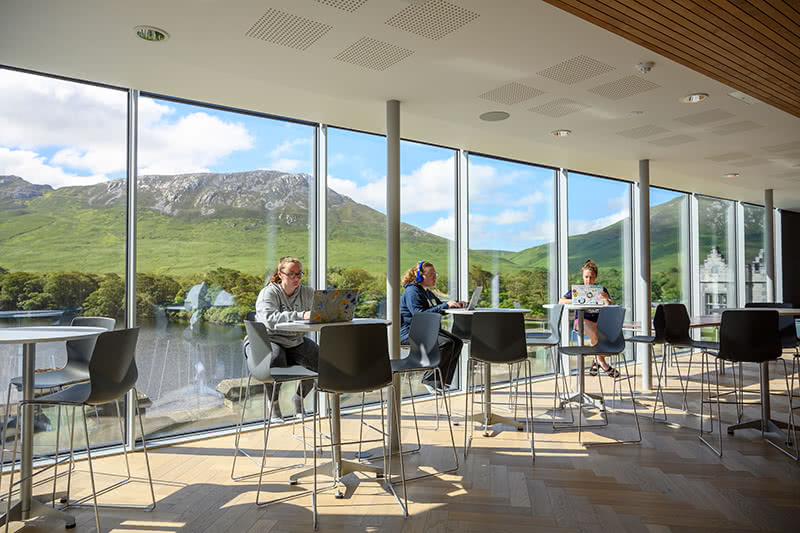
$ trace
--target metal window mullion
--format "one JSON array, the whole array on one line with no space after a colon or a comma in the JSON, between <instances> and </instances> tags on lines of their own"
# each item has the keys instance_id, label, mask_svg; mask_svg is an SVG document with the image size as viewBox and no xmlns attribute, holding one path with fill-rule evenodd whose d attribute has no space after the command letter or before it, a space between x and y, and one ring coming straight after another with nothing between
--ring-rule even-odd
<instances>
[{"instance_id":1,"label":"metal window mullion","mask_svg":"<svg viewBox=\"0 0 800 533\"><path fill-rule=\"evenodd\" d=\"M126 328L136 327L136 303L137 299L136 290L136 217L137 165L138 135L138 104L139 90L129 89L127 104L127 179L126 190L127 194L126 217L126 250L125 283L126 305L125 304ZM134 398L132 390L127 393L125 414L126 440L122 445L127 445L130 449L134 449L136 441Z\"/></svg>"},{"instance_id":2,"label":"metal window mullion","mask_svg":"<svg viewBox=\"0 0 800 533\"><path fill-rule=\"evenodd\" d=\"M313 238L315 254L315 288L327 288L327 179L328 175L327 160L328 143L327 124L317 124L315 131L314 156L315 160L314 168L315 190L315 221ZM327 395L317 391L320 413L326 413L328 409ZM317 342L320 336L317 334Z\"/></svg>"},{"instance_id":3,"label":"metal window mullion","mask_svg":"<svg viewBox=\"0 0 800 533\"><path fill-rule=\"evenodd\" d=\"M569 282L568 243L568 169L562 168L556 172L554 201L557 263L557 297L561 296L568 287ZM568 316L561 321L562 335L562 344L569 345L571 323ZM566 366L569 371L569 356L562 356L559 363ZM555 373L559 369L553 369Z\"/></svg>"},{"instance_id":4,"label":"metal window mullion","mask_svg":"<svg viewBox=\"0 0 800 533\"><path fill-rule=\"evenodd\" d=\"M698 197L694 194L689 195L689 225L688 229L690 246L689 251L690 277L690 315L697 315L701 314L702 305L700 293L699 264L700 260L699 245L699 214Z\"/></svg>"},{"instance_id":5,"label":"metal window mullion","mask_svg":"<svg viewBox=\"0 0 800 533\"><path fill-rule=\"evenodd\" d=\"M774 294L776 302L783 302L783 293L782 244L781 210L773 209L773 213L774 253L774 274L775 278L774 283ZM769 216L769 214L764 215Z\"/></svg>"},{"instance_id":6,"label":"metal window mullion","mask_svg":"<svg viewBox=\"0 0 800 533\"><path fill-rule=\"evenodd\" d=\"M738 201L734 203L735 242L735 252L733 255L735 261L734 268L735 275L734 280L736 290L735 292L737 300L732 307L744 307L746 300L745 257L745 249L744 206L742 202Z\"/></svg>"},{"instance_id":7,"label":"metal window mullion","mask_svg":"<svg viewBox=\"0 0 800 533\"><path fill-rule=\"evenodd\" d=\"M458 269L457 273L458 293L458 299L465 300L469 290L469 178L469 169L468 152L460 148L457 153L456 176L456 208L455 213L456 231L455 229L457 252L458 256L457 261ZM469 343L465 343L459 367L460 383L460 390L466 390L467 374L466 356L469 349Z\"/></svg>"}]
</instances>

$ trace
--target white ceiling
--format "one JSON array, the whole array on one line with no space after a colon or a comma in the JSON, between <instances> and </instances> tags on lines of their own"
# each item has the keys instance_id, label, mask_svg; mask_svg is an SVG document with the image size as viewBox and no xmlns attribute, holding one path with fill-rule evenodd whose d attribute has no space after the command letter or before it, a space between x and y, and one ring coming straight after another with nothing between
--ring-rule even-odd
<instances>
[{"instance_id":1,"label":"white ceiling","mask_svg":"<svg viewBox=\"0 0 800 533\"><path fill-rule=\"evenodd\" d=\"M385 131L385 100L401 100L401 135L406 138L601 175L637 180L638 159L651 159L651 184L764 204L764 188L775 188L775 206L800 211L800 119L763 103L749 105L728 95L733 89L537 0L431 0L420 7L408 0L139 0L135 2L23 0L0 2L0 64L190 99L380 133ZM310 20L299 27L304 31L322 28L322 35L303 50L246 35L269 9ZM407 56L383 70L367 68L334 58L366 36ZM567 84L536 73L582 55L584 68L568 69L567 74L582 73L587 61L605 71L585 80ZM632 76L627 82L657 87L615 100L590 90ZM539 90L522 89L522 96L538 95L517 103L498 103L479 96L514 82ZM564 98L590 107L557 118L528 110ZM146 24L167 30L170 40L151 44L136 38L133 27ZM289 19L279 22L284 34L268 38L291 44L301 42ZM720 119L697 125L674 119L708 111ZM477 119L482 112L506 110L512 118L490 124ZM697 105L679 104L680 97L699 90L711 97ZM722 135L715 130L744 123L763 127ZM408 8L430 10L422 18L407 10L395 26L385 22ZM639 74L634 66L643 60L656 63L649 74ZM644 126L648 136L637 138L618 133ZM440 32L437 40L407 30L421 28ZM553 138L549 133L556 128L574 131L568 138ZM373 51L365 59L384 63L392 58ZM742 174L736 179L723 178L729 171ZM448 24L467 23L451 32ZM670 145L686 136L694 141Z\"/></svg>"}]
</instances>

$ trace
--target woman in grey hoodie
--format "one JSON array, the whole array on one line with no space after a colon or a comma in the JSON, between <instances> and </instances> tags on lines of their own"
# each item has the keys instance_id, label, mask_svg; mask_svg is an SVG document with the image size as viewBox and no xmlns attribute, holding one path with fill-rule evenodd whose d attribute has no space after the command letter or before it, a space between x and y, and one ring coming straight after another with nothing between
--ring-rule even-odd
<instances>
[{"instance_id":1,"label":"woman in grey hoodie","mask_svg":"<svg viewBox=\"0 0 800 533\"><path fill-rule=\"evenodd\" d=\"M276 324L309 318L315 289L301 284L303 274L300 260L294 257L282 257L268 283L259 293L256 303L256 320L264 323L270 335L272 344L276 354L272 362L272 367L283 367L299 365L313 371L318 371L319 347L314 341L299 333L280 331L275 329ZM300 382L297 390L292 399L296 410L299 414L303 407L303 398L313 389L313 383L310 379ZM273 417L282 418L278 403L273 408ZM268 398L272 398L272 385L268 384L265 392Z\"/></svg>"}]
</instances>

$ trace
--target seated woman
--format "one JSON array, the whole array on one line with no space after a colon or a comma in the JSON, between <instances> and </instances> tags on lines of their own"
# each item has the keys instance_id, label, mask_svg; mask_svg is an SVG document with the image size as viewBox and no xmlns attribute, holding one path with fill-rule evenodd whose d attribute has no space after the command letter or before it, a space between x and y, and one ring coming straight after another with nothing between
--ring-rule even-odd
<instances>
[{"instance_id":1,"label":"seated woman","mask_svg":"<svg viewBox=\"0 0 800 533\"><path fill-rule=\"evenodd\" d=\"M282 257L268 283L259 293L256 303L256 320L265 324L271 339L273 349L278 352L272 363L272 367L285 367L298 365L313 371L318 371L319 346L301 333L275 330L275 324L310 318L314 288L300 285L303 274L300 260L293 257ZM313 381L305 380L300 383L292 399L297 413L301 413L303 408L303 399L313 388ZM283 418L277 401L273 408L273 417ZM272 398L272 384L267 384L265 392L268 398Z\"/></svg>"},{"instance_id":2,"label":"seated woman","mask_svg":"<svg viewBox=\"0 0 800 533\"><path fill-rule=\"evenodd\" d=\"M598 343L597 324L599 312L594 310L588 310L584 312L584 335L589 337L591 344L594 345ZM595 262L588 258L581 268L583 281L584 285L592 285L596 284L598 273L598 268ZM590 375L595 376L601 367L606 374L612 377L619 377L619 371L607 363L604 356L597 356L590 368ZM603 291L599 296L600 300L605 300L606 305L614 304L607 290L604 286ZM572 290L568 290L566 294L558 302L564 304L571 303ZM576 314L574 325L574 330L578 332L578 319Z\"/></svg>"},{"instance_id":3,"label":"seated woman","mask_svg":"<svg viewBox=\"0 0 800 533\"><path fill-rule=\"evenodd\" d=\"M405 289L400 300L401 324L401 342L405 342L408 338L410 328L413 315L420 312L430 312L441 313L448 308L459 308L464 307L463 302L455 301L442 302L438 297L431 292L430 288L435 286L437 275L434 265L426 261L421 261L406 272L402 280L402 284ZM463 343L460 339L449 332L440 329L438 337L438 344L440 348L441 360L439 367L444 381L447 385L451 384L456 371ZM422 384L433 394L435 385L440 391L445 389L441 383L434 383L434 371L427 371L423 377Z\"/></svg>"}]
</instances>

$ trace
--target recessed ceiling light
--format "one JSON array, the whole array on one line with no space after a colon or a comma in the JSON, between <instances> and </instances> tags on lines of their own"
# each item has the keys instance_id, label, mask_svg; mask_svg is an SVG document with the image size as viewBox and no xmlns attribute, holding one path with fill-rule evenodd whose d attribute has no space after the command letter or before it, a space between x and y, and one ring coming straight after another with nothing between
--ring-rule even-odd
<instances>
[{"instance_id":1,"label":"recessed ceiling light","mask_svg":"<svg viewBox=\"0 0 800 533\"><path fill-rule=\"evenodd\" d=\"M138 37L149 42L159 42L167 40L169 38L169 34L165 31L155 27L143 25L144 26L138 26L134 28Z\"/></svg>"},{"instance_id":2,"label":"recessed ceiling light","mask_svg":"<svg viewBox=\"0 0 800 533\"><path fill-rule=\"evenodd\" d=\"M689 103L691 104L698 103L706 99L709 95L706 93L692 93L680 99L680 102L685 103Z\"/></svg>"},{"instance_id":3,"label":"recessed ceiling light","mask_svg":"<svg viewBox=\"0 0 800 533\"><path fill-rule=\"evenodd\" d=\"M479 117L481 120L493 122L496 121L501 121L509 118L510 114L506 112L502 111L492 111L481 114Z\"/></svg>"},{"instance_id":4,"label":"recessed ceiling light","mask_svg":"<svg viewBox=\"0 0 800 533\"><path fill-rule=\"evenodd\" d=\"M571 134L571 130L563 129L561 130L555 130L551 132L551 136L552 135L556 137L565 137Z\"/></svg>"},{"instance_id":5,"label":"recessed ceiling light","mask_svg":"<svg viewBox=\"0 0 800 533\"><path fill-rule=\"evenodd\" d=\"M734 178L739 177L740 174L738 173L728 173L723 176L726 178Z\"/></svg>"}]
</instances>

